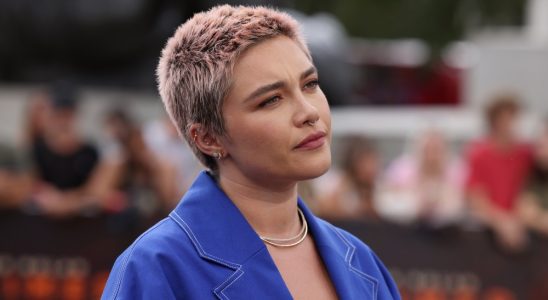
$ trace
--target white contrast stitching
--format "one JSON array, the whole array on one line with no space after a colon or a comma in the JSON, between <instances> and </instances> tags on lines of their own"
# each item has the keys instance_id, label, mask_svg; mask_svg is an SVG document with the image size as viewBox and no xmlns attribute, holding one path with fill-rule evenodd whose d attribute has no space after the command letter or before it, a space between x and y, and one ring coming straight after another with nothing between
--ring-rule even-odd
<instances>
[{"instance_id":1,"label":"white contrast stitching","mask_svg":"<svg viewBox=\"0 0 548 300\"><path fill-rule=\"evenodd\" d=\"M378 291L378 286L379 284L377 279L372 276L365 273L360 270L354 266L352 264L352 259L356 250L356 247L347 240L337 229L336 231L337 235L346 243L348 247L352 248L352 250L348 258L347 262L349 266L351 271L352 271L361 277L368 280L373 284L374 290L374 299L377 299Z\"/></svg>"},{"instance_id":2,"label":"white contrast stitching","mask_svg":"<svg viewBox=\"0 0 548 300\"><path fill-rule=\"evenodd\" d=\"M116 299L116 298L118 294L123 280L125 276L127 264L135 248L133 245L129 253L125 256L123 261L122 264L120 273L118 277L118 279L115 284L115 289L111 299Z\"/></svg>"},{"instance_id":3,"label":"white contrast stitching","mask_svg":"<svg viewBox=\"0 0 548 300\"><path fill-rule=\"evenodd\" d=\"M190 227L176 211L174 211L169 215L176 223L180 225L190 239L193 244L197 250L200 256L206 259L211 260L225 266L235 270L236 271L223 282L214 289L214 294L218 297L222 299L229 299L229 297L223 292L228 288L235 282L245 273L242 268L242 265L230 262L217 257L206 252L201 245ZM221 289L219 294L219 290L224 284L228 284L225 287Z\"/></svg>"},{"instance_id":4,"label":"white contrast stitching","mask_svg":"<svg viewBox=\"0 0 548 300\"><path fill-rule=\"evenodd\" d=\"M218 296L216 297L228 299L230 298L224 294L224 291L240 278L245 272L240 268L223 282L214 289L214 293ZM220 290L220 296L219 293L219 289L229 281L231 281L230 283ZM234 276L237 275L234 279L231 278Z\"/></svg>"},{"instance_id":5,"label":"white contrast stitching","mask_svg":"<svg viewBox=\"0 0 548 300\"><path fill-rule=\"evenodd\" d=\"M163 220L159 222L141 235L135 241L131 246L131 249L124 258L118 279L115 284L115 289L111 299L116 299L117 296L120 290L122 284L125 277L127 265L135 249L136 243L141 240L144 236L157 227L166 221L166 219L163 219Z\"/></svg>"},{"instance_id":6,"label":"white contrast stitching","mask_svg":"<svg viewBox=\"0 0 548 300\"><path fill-rule=\"evenodd\" d=\"M352 265L352 259L356 249L356 247L349 241L335 228L329 226L343 242L347 247L347 253L345 257L345 261L348 265L349 269L364 279L370 281L373 285L374 295L374 299L377 299L378 291L378 284L379 286L378 280L374 277L363 272L357 268ZM350 250L350 256L348 254Z\"/></svg>"},{"instance_id":7,"label":"white contrast stitching","mask_svg":"<svg viewBox=\"0 0 548 300\"><path fill-rule=\"evenodd\" d=\"M173 211L169 216L178 224L179 224L189 237L191 241L194 245L198 252L200 256L206 259L211 260L225 266L235 270L240 269L241 265L227 261L210 254L205 251L197 239L191 228L188 225L181 217L177 212Z\"/></svg>"},{"instance_id":8,"label":"white contrast stitching","mask_svg":"<svg viewBox=\"0 0 548 300\"><path fill-rule=\"evenodd\" d=\"M228 300L228 295L227 297L224 293L224 291L227 289L242 276L245 272L242 270L241 269L241 273L231 282L224 288L223 288L221 292Z\"/></svg>"}]
</instances>

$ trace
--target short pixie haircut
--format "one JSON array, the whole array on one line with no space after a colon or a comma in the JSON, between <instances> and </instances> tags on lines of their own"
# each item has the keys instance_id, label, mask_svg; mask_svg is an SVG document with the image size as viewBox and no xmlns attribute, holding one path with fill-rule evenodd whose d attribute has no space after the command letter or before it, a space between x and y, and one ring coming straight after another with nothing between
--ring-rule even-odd
<instances>
[{"instance_id":1,"label":"short pixie haircut","mask_svg":"<svg viewBox=\"0 0 548 300\"><path fill-rule=\"evenodd\" d=\"M188 131L190 124L200 123L207 132L219 136L226 135L222 111L223 101L231 88L233 68L239 56L247 49L265 40L280 36L285 36L293 39L311 60L309 51L301 35L297 22L287 14L270 8L222 5L211 8L209 11L198 13L177 28L175 33L168 41L162 53L157 70L158 86L159 92L169 116L176 126L179 134L185 138L199 160L210 170L217 170L216 161L210 156L204 154L196 147Z\"/></svg>"}]
</instances>

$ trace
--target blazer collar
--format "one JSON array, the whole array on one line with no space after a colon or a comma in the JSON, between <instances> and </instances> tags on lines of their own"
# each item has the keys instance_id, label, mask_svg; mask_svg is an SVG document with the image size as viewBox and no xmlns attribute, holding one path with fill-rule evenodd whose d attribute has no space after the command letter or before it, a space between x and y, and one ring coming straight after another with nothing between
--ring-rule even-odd
<instances>
[{"instance_id":1,"label":"blazer collar","mask_svg":"<svg viewBox=\"0 0 548 300\"><path fill-rule=\"evenodd\" d=\"M214 293L221 299L240 298L245 295L244 286L262 285L258 278L266 273L270 275L268 279L274 289L269 295L279 299L287 299L291 298L290 294L263 242L235 205L218 186L214 179L207 172L202 171L176 208L171 212L170 217L181 226L191 240L202 259L224 266L234 271L223 283L214 288ZM345 299L364 299L362 295L368 295L367 299L376 299L377 281L352 265L352 259L355 249L351 242L347 240L339 230L326 222L315 217L300 198L298 203L308 223L310 233L313 237L317 248L340 298ZM357 292L361 297L352 297Z\"/></svg>"},{"instance_id":2,"label":"blazer collar","mask_svg":"<svg viewBox=\"0 0 548 300\"><path fill-rule=\"evenodd\" d=\"M357 248L345 235L342 230L314 216L301 199L299 199L299 206L304 214L315 243L317 251L322 259L334 286L340 299L377 299L379 281L377 279L368 274L357 265L354 256Z\"/></svg>"},{"instance_id":3,"label":"blazer collar","mask_svg":"<svg viewBox=\"0 0 548 300\"><path fill-rule=\"evenodd\" d=\"M175 220L181 219L183 228L191 239L201 256L220 258L234 267L242 264L255 253L266 247L239 210L220 188L208 172L202 171L186 193L182 200L170 215Z\"/></svg>"}]
</instances>

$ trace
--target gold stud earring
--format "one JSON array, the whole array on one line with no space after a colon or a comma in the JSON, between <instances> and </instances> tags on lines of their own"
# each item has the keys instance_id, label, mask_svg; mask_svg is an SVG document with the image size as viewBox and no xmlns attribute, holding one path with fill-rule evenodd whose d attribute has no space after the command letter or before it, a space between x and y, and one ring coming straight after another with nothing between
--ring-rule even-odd
<instances>
[{"instance_id":1,"label":"gold stud earring","mask_svg":"<svg viewBox=\"0 0 548 300\"><path fill-rule=\"evenodd\" d=\"M223 158L224 156L224 151L222 150L218 151L217 151L213 153L213 157L217 160L219 160Z\"/></svg>"}]
</instances>

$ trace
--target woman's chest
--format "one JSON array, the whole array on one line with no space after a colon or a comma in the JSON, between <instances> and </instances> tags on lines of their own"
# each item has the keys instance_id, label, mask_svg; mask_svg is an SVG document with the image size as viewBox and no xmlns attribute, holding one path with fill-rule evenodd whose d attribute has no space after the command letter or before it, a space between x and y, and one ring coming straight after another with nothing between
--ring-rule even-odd
<instances>
[{"instance_id":1,"label":"woman's chest","mask_svg":"<svg viewBox=\"0 0 548 300\"><path fill-rule=\"evenodd\" d=\"M323 262L313 245L312 239L309 236L304 242L293 249L288 249L268 247L270 253L287 287L291 293L294 299L337 299L336 291Z\"/></svg>"}]
</instances>

